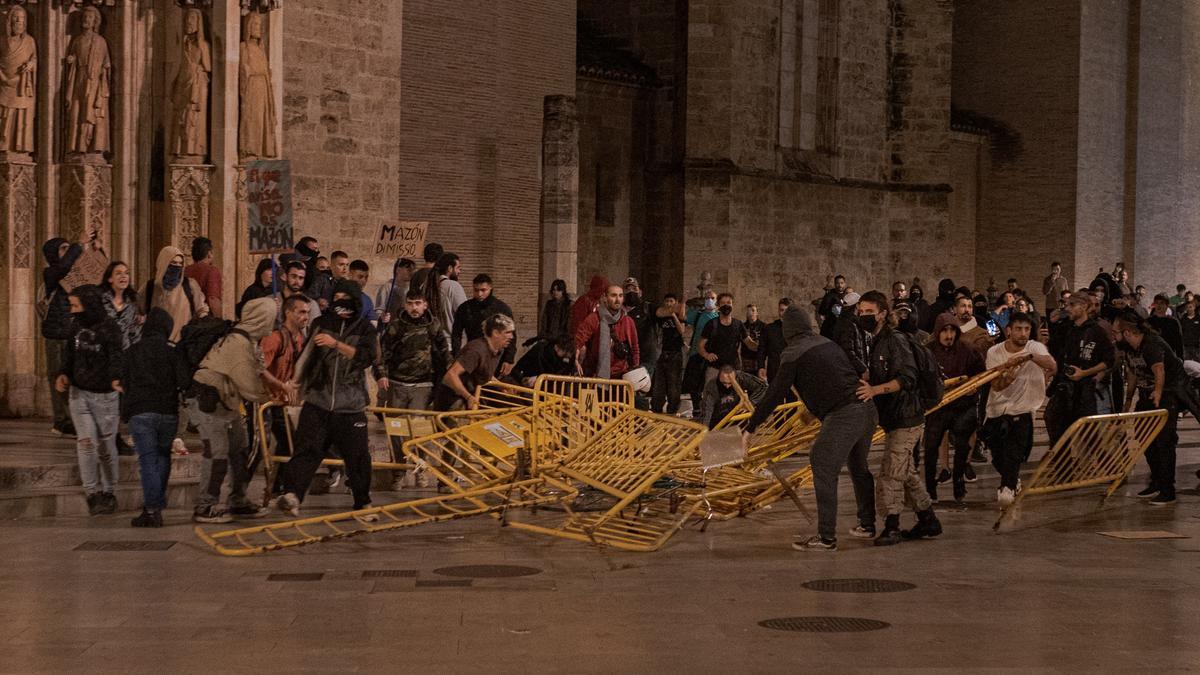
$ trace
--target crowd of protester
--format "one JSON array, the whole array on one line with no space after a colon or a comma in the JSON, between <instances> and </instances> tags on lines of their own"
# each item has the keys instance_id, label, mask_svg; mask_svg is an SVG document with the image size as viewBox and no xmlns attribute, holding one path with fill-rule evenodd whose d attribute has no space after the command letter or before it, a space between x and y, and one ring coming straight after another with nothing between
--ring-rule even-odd
<instances>
[{"instance_id":1,"label":"crowd of protester","mask_svg":"<svg viewBox=\"0 0 1200 675\"><path fill-rule=\"evenodd\" d=\"M809 304L781 297L769 317L752 303L739 312L732 292L716 289L710 274L702 273L693 298L667 292L658 302L645 297L636 277L617 284L597 274L580 297L571 298L565 281L554 280L539 314L536 335L519 343L512 311L487 273L472 276L468 298L461 257L435 243L426 245L420 262L401 258L370 294L370 265L338 249L324 257L318 239L303 236L290 254L263 259L232 311L221 304L222 282L209 239L195 239L190 264L174 246L161 249L152 278L135 285L125 262L112 261L98 285L61 286L84 247L61 239L46 241L42 330L53 391L54 430L75 436L84 488L91 514L115 511L122 422L127 424L141 468L144 507L133 526L161 527L173 453L187 453L182 431L193 426L204 443L202 474L192 519L207 524L266 516L245 494L260 457L245 413L269 400L300 408L291 435L283 406L271 408L267 426L277 452L294 451L273 485L277 509L297 517L323 459L334 454L345 463L328 481L344 480L357 510L372 505L367 411L371 405L435 412L477 407L477 387L495 379L530 386L543 374L627 380L638 393L637 404L656 413L684 416L712 428L744 404L754 408L743 430L750 435L778 405L797 396L823 424L810 453L818 511L818 533L793 545L801 550L835 550L838 474L848 465L858 509L852 535L886 546L943 532L933 508L945 483L958 506L977 477L972 465L990 461L999 475L996 502L1008 506L1022 488L1018 472L1032 450L1035 412L1044 408L1045 425L1052 444L1081 416L1165 408L1169 423L1146 454L1152 478L1138 496L1155 505L1174 504L1178 414L1198 411L1191 375L1200 374L1200 319L1196 297L1181 284L1173 295L1148 295L1121 264L1075 289L1053 262L1036 300L1010 278L1005 288L970 289L943 278L928 299L919 280L896 281L889 291L856 292L842 275L828 277L822 295ZM941 399L945 380L969 377L1023 358L984 389L927 414ZM881 464L873 474L866 458L877 426L885 433ZM916 514L912 528L900 528L906 505ZM397 472L392 488L401 490L406 476Z\"/></svg>"}]
</instances>

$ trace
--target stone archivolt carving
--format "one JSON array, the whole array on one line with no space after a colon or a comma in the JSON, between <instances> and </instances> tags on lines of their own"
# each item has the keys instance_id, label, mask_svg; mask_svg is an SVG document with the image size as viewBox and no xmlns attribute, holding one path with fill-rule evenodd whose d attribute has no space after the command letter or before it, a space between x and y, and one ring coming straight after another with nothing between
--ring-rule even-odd
<instances>
[{"instance_id":1,"label":"stone archivolt carving","mask_svg":"<svg viewBox=\"0 0 1200 675\"><path fill-rule=\"evenodd\" d=\"M199 9L184 9L180 65L172 86L172 100L173 108L171 152L181 161L202 162L207 150L208 104L210 74L212 69L211 48L205 33L203 17Z\"/></svg>"},{"instance_id":2,"label":"stone archivolt carving","mask_svg":"<svg viewBox=\"0 0 1200 675\"><path fill-rule=\"evenodd\" d=\"M34 149L36 88L37 52L35 40L27 33L27 12L22 6L13 6L6 15L4 36L0 40L0 157L14 156L27 158Z\"/></svg>"},{"instance_id":3,"label":"stone archivolt carving","mask_svg":"<svg viewBox=\"0 0 1200 675\"><path fill-rule=\"evenodd\" d=\"M9 222L13 251L13 266L19 269L29 269L32 265L34 208L35 208L35 187L34 164L7 162L0 169L0 179L4 183L0 188L4 192L1 198L8 201L0 211Z\"/></svg>"},{"instance_id":4,"label":"stone archivolt carving","mask_svg":"<svg viewBox=\"0 0 1200 675\"><path fill-rule=\"evenodd\" d=\"M63 166L61 174L62 196L60 218L60 236L72 241L84 241L98 235L106 241L110 216L112 188L111 167L91 164L68 164Z\"/></svg>"},{"instance_id":5,"label":"stone archivolt carving","mask_svg":"<svg viewBox=\"0 0 1200 675\"><path fill-rule=\"evenodd\" d=\"M168 196L172 211L172 220L173 244L185 251L190 250L191 244L196 237L206 235L209 215L209 200L211 177L211 167L205 166L177 165L171 167L171 183Z\"/></svg>"},{"instance_id":6,"label":"stone archivolt carving","mask_svg":"<svg viewBox=\"0 0 1200 675\"><path fill-rule=\"evenodd\" d=\"M252 12L245 17L243 25L243 39L240 46L239 85L239 133L238 142L239 156L242 161L278 157L275 130L276 115L271 74L268 57L263 46L263 15L257 12Z\"/></svg>"},{"instance_id":7,"label":"stone archivolt carving","mask_svg":"<svg viewBox=\"0 0 1200 675\"><path fill-rule=\"evenodd\" d=\"M68 47L66 61L67 78L66 103L66 152L81 161L86 155L93 155L92 161L97 161L94 157L109 150L109 135L110 131L109 108L111 73L111 61L107 41L99 33L102 17L97 7L87 6L82 9L82 31L73 37Z\"/></svg>"}]
</instances>

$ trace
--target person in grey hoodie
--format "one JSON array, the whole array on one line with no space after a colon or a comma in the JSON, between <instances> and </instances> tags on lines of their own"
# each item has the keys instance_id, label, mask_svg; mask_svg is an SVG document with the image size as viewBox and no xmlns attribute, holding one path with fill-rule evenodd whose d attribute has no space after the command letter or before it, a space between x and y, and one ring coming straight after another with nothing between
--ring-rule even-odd
<instances>
[{"instance_id":1,"label":"person in grey hoodie","mask_svg":"<svg viewBox=\"0 0 1200 675\"><path fill-rule=\"evenodd\" d=\"M817 334L811 314L806 310L792 307L782 315L782 331L787 345L781 355L781 366L746 425L743 440L748 442L756 428L763 423L794 387L806 407L822 424L810 451L818 516L818 535L792 544L794 549L809 551L832 551L837 549L836 533L838 477L843 465L848 463L857 503L859 524L849 532L858 538L873 538L875 534L874 516L875 506L873 478L868 468L867 459L877 420L876 406L858 399L859 376L844 350L832 341Z\"/></svg>"}]
</instances>

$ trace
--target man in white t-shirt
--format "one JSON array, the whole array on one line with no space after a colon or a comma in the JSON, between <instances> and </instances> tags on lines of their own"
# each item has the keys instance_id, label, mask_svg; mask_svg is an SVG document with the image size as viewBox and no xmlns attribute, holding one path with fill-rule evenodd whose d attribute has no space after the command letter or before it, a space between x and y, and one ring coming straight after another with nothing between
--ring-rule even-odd
<instances>
[{"instance_id":1,"label":"man in white t-shirt","mask_svg":"<svg viewBox=\"0 0 1200 675\"><path fill-rule=\"evenodd\" d=\"M1018 487L1020 467L1031 451L1033 434L1033 413L1044 404L1047 377L1053 376L1058 367L1044 344L1031 340L1032 320L1027 314L1012 314L1006 330L1006 340L990 349L987 354L986 363L988 370L1000 366L1012 360L1029 355L1031 359L1020 365L1010 369L992 381L986 408L986 422L979 432L992 452L992 462L1001 477L1001 485L997 493L997 500L1001 507L1012 504Z\"/></svg>"}]
</instances>

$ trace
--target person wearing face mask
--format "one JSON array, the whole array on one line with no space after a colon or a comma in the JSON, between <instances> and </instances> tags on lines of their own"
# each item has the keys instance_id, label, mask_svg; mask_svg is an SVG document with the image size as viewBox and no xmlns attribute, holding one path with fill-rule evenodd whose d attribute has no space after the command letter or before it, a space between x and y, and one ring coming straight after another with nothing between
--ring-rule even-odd
<instances>
[{"instance_id":1,"label":"person wearing face mask","mask_svg":"<svg viewBox=\"0 0 1200 675\"><path fill-rule=\"evenodd\" d=\"M937 316L932 313L930 304L925 300L922 286L914 282L909 289L909 300L913 307L913 311L917 318L918 326L921 330L931 334Z\"/></svg>"},{"instance_id":2,"label":"person wearing face mask","mask_svg":"<svg viewBox=\"0 0 1200 675\"><path fill-rule=\"evenodd\" d=\"M53 413L52 431L64 435L76 435L72 423L66 394L58 392L54 385L64 357L68 339L71 335L72 321L67 290L60 285L84 250L80 244L72 244L65 239L56 237L46 241L41 249L48 266L42 271L44 285L42 301L39 312L45 310L41 317L41 334L44 339L47 372L50 380L50 395Z\"/></svg>"},{"instance_id":3,"label":"person wearing face mask","mask_svg":"<svg viewBox=\"0 0 1200 675\"><path fill-rule=\"evenodd\" d=\"M727 365L740 371L740 347L748 342L748 337L744 324L733 316L734 306L734 299L731 293L721 293L717 300L718 319L708 321L702 330L697 351L707 364L704 381L706 385L717 377L720 368Z\"/></svg>"},{"instance_id":4,"label":"person wearing face mask","mask_svg":"<svg viewBox=\"0 0 1200 675\"><path fill-rule=\"evenodd\" d=\"M627 277L622 284L625 293L623 302L627 315L634 321L638 335L639 350L643 367L647 370L648 374L653 377L659 353L658 323L653 303L646 301L642 295L639 281L633 277Z\"/></svg>"},{"instance_id":5,"label":"person wearing face mask","mask_svg":"<svg viewBox=\"0 0 1200 675\"><path fill-rule=\"evenodd\" d=\"M884 453L878 480L880 487L879 511L885 518L884 528L875 540L875 546L895 545L903 540L939 536L943 530L932 508L932 502L913 466L913 454L923 435L925 419L923 406L917 390L919 373L908 338L896 332L894 314L890 311L887 298L880 291L870 291L859 300L856 319L860 328L873 334L867 377L862 379L857 394L861 401L874 401L879 415L879 424L886 432ZM913 505L919 522L912 529L900 532L900 515L906 503Z\"/></svg>"},{"instance_id":6,"label":"person wearing face mask","mask_svg":"<svg viewBox=\"0 0 1200 675\"><path fill-rule=\"evenodd\" d=\"M845 295L842 307L834 324L829 338L840 346L846 354L857 373L862 374L866 372L873 335L870 331L860 328L856 316L857 306L861 297L858 293L852 292Z\"/></svg>"},{"instance_id":7,"label":"person wearing face mask","mask_svg":"<svg viewBox=\"0 0 1200 675\"><path fill-rule=\"evenodd\" d=\"M682 391L688 395L691 401L693 414L698 414L700 410L701 397L704 384L707 362L698 352L703 330L709 322L719 316L717 309L717 293L710 288L704 288L703 293L703 301L697 306L688 306L684 321L685 327L690 328L689 352L685 364L681 385Z\"/></svg>"},{"instance_id":8,"label":"person wearing face mask","mask_svg":"<svg viewBox=\"0 0 1200 675\"><path fill-rule=\"evenodd\" d=\"M181 250L173 246L166 246L161 249L156 259L155 277L147 282L145 290L140 300L142 314L148 314L150 309L157 307L164 309L172 318L173 328L169 340L173 343L178 342L184 326L194 319L208 316L209 310L201 287L195 280L184 277L184 256Z\"/></svg>"},{"instance_id":9,"label":"person wearing face mask","mask_svg":"<svg viewBox=\"0 0 1200 675\"><path fill-rule=\"evenodd\" d=\"M108 316L100 289L92 284L73 288L68 297L72 321L62 366L56 375L55 388L59 393L69 393L69 407L73 424L77 432L76 442L79 467L90 514L113 513L117 506L114 490L119 480L119 459L115 442L119 421L119 394L123 352L121 331L116 322Z\"/></svg>"},{"instance_id":10,"label":"person wearing face mask","mask_svg":"<svg viewBox=\"0 0 1200 675\"><path fill-rule=\"evenodd\" d=\"M282 269L295 260L304 264L306 273L304 287L300 290L307 291L318 275L318 269L317 261L319 257L320 247L318 240L310 236L303 236L296 244L293 252L283 254L279 258L279 265Z\"/></svg>"},{"instance_id":11,"label":"person wearing face mask","mask_svg":"<svg viewBox=\"0 0 1200 675\"><path fill-rule=\"evenodd\" d=\"M284 492L277 502L279 510L296 517L313 477L330 447L335 447L345 462L345 471L356 509L370 508L371 458L368 447L367 422L365 410L370 401L366 383L367 372L377 363L379 339L375 328L361 310L361 288L353 281L342 279L335 283L329 310L311 324L308 340L300 357L296 375L304 402L297 425L295 455L282 469ZM375 520L378 516L370 515L366 519Z\"/></svg>"},{"instance_id":12,"label":"person wearing face mask","mask_svg":"<svg viewBox=\"0 0 1200 675\"><path fill-rule=\"evenodd\" d=\"M843 299L849 291L847 281L844 275L839 274L833 277L833 288L828 288L818 304L817 313L822 318L821 335L827 337L831 334L833 322L840 313L843 306Z\"/></svg>"},{"instance_id":13,"label":"person wearing face mask","mask_svg":"<svg viewBox=\"0 0 1200 675\"><path fill-rule=\"evenodd\" d=\"M575 338L577 367L583 376L607 379L618 379L641 363L636 326L623 307L623 290L621 286L610 285L606 292L604 303L581 323L576 331Z\"/></svg>"},{"instance_id":14,"label":"person wearing face mask","mask_svg":"<svg viewBox=\"0 0 1200 675\"><path fill-rule=\"evenodd\" d=\"M1131 372L1125 393L1124 412L1162 409L1167 412L1166 425L1146 451L1145 458L1151 473L1149 485L1136 496L1150 500L1150 505L1163 506L1175 503L1176 448L1178 440L1177 423L1180 410L1188 409L1195 416L1199 407L1187 383L1188 379L1181 360L1163 338L1155 332L1148 322L1127 308L1114 321L1114 333L1117 338L1116 346L1122 352Z\"/></svg>"},{"instance_id":15,"label":"person wearing face mask","mask_svg":"<svg viewBox=\"0 0 1200 675\"><path fill-rule=\"evenodd\" d=\"M928 332L920 329L918 323L918 318L911 303L906 300L902 300L895 303L892 310L896 313L897 319L897 329L923 344L929 341L930 336Z\"/></svg>"}]
</instances>

